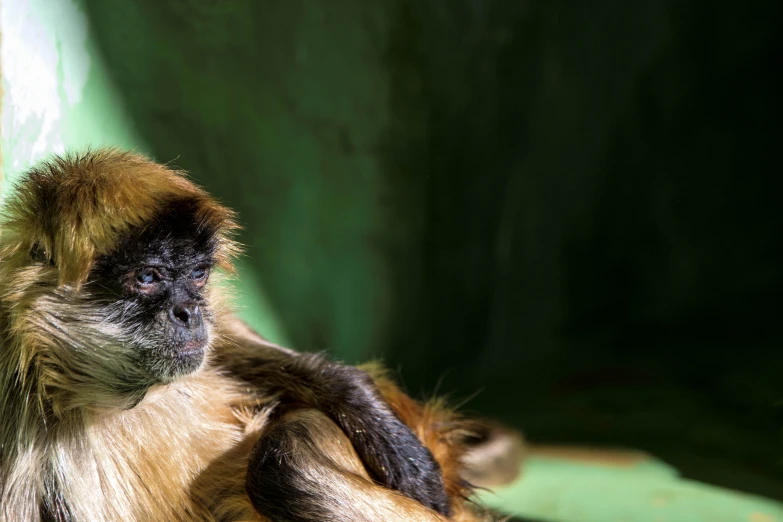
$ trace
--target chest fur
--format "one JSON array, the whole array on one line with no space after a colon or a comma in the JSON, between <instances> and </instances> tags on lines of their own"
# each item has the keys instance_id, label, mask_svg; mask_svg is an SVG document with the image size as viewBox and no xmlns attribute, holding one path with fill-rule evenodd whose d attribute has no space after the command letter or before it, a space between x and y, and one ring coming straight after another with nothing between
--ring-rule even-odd
<instances>
[{"instance_id":1,"label":"chest fur","mask_svg":"<svg viewBox=\"0 0 783 522\"><path fill-rule=\"evenodd\" d=\"M216 380L204 381L192 380L153 391L136 408L104 418L86 419L82 436L62 436L50 449L48 474L57 497L63 499L74 521L85 522L113 520L148 521L211 520L210 509L194 490L195 485L210 466L243 440L243 427L231 408L236 401L229 384Z\"/></svg>"}]
</instances>

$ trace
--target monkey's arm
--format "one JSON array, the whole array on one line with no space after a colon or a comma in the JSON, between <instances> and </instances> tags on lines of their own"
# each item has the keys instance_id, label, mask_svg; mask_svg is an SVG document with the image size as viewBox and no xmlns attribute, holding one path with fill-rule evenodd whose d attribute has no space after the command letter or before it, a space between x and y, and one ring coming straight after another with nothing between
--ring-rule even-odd
<instances>
[{"instance_id":1,"label":"monkey's arm","mask_svg":"<svg viewBox=\"0 0 783 522\"><path fill-rule=\"evenodd\" d=\"M261 394L277 396L282 404L293 404L315 408L325 413L343 430L373 478L385 486L395 489L446 516L450 510L440 467L428 450L405 423L401 421L381 395L370 376L358 368L336 363L319 354L301 354L267 342L242 323L233 319L224 327L227 331L224 342L217 347L215 361L222 370L252 386Z\"/></svg>"},{"instance_id":2,"label":"monkey's arm","mask_svg":"<svg viewBox=\"0 0 783 522\"><path fill-rule=\"evenodd\" d=\"M372 481L354 448L341 430L320 411L305 408L287 412L263 434L250 454L246 479L246 490L255 509L271 521L302 522L379 522L447 522L446 518L412 499ZM478 517L460 517L461 522L480 522Z\"/></svg>"}]
</instances>

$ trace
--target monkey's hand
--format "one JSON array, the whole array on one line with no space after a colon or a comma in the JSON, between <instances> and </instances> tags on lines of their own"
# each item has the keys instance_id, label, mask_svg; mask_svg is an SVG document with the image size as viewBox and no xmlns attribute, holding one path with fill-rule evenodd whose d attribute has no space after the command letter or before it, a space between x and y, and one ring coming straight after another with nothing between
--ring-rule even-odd
<instances>
[{"instance_id":1,"label":"monkey's hand","mask_svg":"<svg viewBox=\"0 0 783 522\"><path fill-rule=\"evenodd\" d=\"M322 408L345 432L373 478L383 485L392 488L446 516L450 514L449 502L445 490L441 469L431 453L422 443L409 427L400 420L380 394L368 374L357 368L320 361L323 366L321 375L329 376L322 382L326 387L322 396Z\"/></svg>"},{"instance_id":2,"label":"monkey's hand","mask_svg":"<svg viewBox=\"0 0 783 522\"><path fill-rule=\"evenodd\" d=\"M323 355L297 353L269 343L247 331L233 338L231 344L218 352L216 361L224 370L241 379L262 394L277 397L281 404L302 405L318 409L328 415L347 435L372 478L380 483L401 493L444 515L449 515L450 508L440 467L430 452L406 424L401 421L381 395L370 376L360 369L330 361Z\"/></svg>"}]
</instances>

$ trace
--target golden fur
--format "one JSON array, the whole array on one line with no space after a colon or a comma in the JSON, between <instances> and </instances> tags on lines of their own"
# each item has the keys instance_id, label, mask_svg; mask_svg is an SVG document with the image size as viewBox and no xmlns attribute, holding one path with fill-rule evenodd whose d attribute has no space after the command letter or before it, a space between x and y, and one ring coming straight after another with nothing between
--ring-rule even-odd
<instances>
[{"instance_id":1,"label":"golden fur","mask_svg":"<svg viewBox=\"0 0 783 522\"><path fill-rule=\"evenodd\" d=\"M290 412L277 423L269 423L276 397L262 395L221 373L215 361L243 351L275 348L234 318L226 306L218 307L208 360L199 371L168 384L152 383L139 394L127 389L127 381L140 382L146 379L125 359L122 344L106 346L110 323L99 330L73 329L79 319L93 313L88 278L95 259L112 251L123 234L146 223L171 199L185 197L198 201L202 221L219 229L217 260L225 272L231 273L231 259L240 251L230 235L236 229L232 212L220 205L180 173L133 153L105 150L52 159L29 172L4 210L0 240L0 507L1 522L37 522L44 519L80 522L261 521L244 490L247 459L254 445L269 429L284 430L291 422L303 425L316 444L307 448L297 438L284 439L296 448L295 458L322 486L323 500L344 506L346 520L435 521L447 519L404 496L372 482L345 435L324 414L309 409ZM446 409L420 405L400 392L390 381L376 372L381 391L404 422L410 425L442 466L456 522L479 521L488 518L465 501L472 491L460 480L461 425ZM221 302L220 285L211 284L211 300ZM31 263L30 252L37 252L41 259Z\"/></svg>"}]
</instances>

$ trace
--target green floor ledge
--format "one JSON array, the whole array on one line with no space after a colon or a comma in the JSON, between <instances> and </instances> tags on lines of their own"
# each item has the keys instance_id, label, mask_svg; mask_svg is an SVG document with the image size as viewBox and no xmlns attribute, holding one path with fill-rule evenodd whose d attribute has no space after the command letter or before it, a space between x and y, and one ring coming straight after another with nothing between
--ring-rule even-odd
<instances>
[{"instance_id":1,"label":"green floor ledge","mask_svg":"<svg viewBox=\"0 0 783 522\"><path fill-rule=\"evenodd\" d=\"M509 486L478 495L480 501L505 513L544 522L783 522L783 505L766 499L685 479L679 476L677 470L655 459L646 459L629 466L611 466L598 463L580 462L570 459L535 455L527 460L522 477Z\"/></svg>"}]
</instances>

